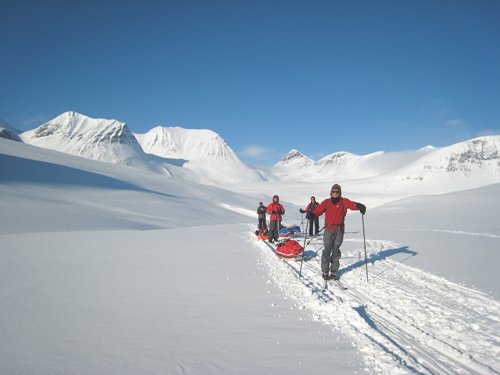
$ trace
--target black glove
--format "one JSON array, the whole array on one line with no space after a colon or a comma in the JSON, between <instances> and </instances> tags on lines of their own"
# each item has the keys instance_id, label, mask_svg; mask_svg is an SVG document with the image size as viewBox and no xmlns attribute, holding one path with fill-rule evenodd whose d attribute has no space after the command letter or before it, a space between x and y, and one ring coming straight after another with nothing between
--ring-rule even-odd
<instances>
[{"instance_id":1,"label":"black glove","mask_svg":"<svg viewBox=\"0 0 500 375\"><path fill-rule=\"evenodd\" d=\"M300 213L305 213L305 210L301 209L299 209Z\"/></svg>"},{"instance_id":2,"label":"black glove","mask_svg":"<svg viewBox=\"0 0 500 375\"><path fill-rule=\"evenodd\" d=\"M270 214L277 214L278 212L274 210L270 212L272 213Z\"/></svg>"},{"instance_id":3,"label":"black glove","mask_svg":"<svg viewBox=\"0 0 500 375\"><path fill-rule=\"evenodd\" d=\"M360 203L356 203L356 207L361 213L363 216L366 212L366 206Z\"/></svg>"},{"instance_id":4,"label":"black glove","mask_svg":"<svg viewBox=\"0 0 500 375\"><path fill-rule=\"evenodd\" d=\"M276 212L280 215L283 215L285 213L281 210L279 210Z\"/></svg>"},{"instance_id":5,"label":"black glove","mask_svg":"<svg viewBox=\"0 0 500 375\"><path fill-rule=\"evenodd\" d=\"M309 211L306 213L306 217L307 219L312 221L312 219L313 221L315 217L314 214L310 211Z\"/></svg>"}]
</instances>

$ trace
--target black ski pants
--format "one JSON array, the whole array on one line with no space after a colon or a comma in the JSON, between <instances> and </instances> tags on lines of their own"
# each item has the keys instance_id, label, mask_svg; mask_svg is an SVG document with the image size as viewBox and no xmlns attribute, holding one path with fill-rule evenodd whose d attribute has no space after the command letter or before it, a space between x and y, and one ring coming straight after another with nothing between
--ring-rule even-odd
<instances>
[{"instance_id":1,"label":"black ski pants","mask_svg":"<svg viewBox=\"0 0 500 375\"><path fill-rule=\"evenodd\" d=\"M318 234L319 232L319 217L315 217L315 219L311 220L309 220L309 235L312 236L313 234L313 224L314 226L314 234Z\"/></svg>"},{"instance_id":2,"label":"black ski pants","mask_svg":"<svg viewBox=\"0 0 500 375\"><path fill-rule=\"evenodd\" d=\"M279 233L279 221L277 220L274 220L270 221L268 237L269 241L274 240L274 241L278 241Z\"/></svg>"}]
</instances>

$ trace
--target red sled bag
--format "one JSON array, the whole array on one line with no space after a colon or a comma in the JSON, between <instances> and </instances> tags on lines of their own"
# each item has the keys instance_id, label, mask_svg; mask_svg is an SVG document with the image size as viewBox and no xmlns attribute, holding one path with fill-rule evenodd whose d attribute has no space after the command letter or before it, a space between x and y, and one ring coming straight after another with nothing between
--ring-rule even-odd
<instances>
[{"instance_id":1,"label":"red sled bag","mask_svg":"<svg viewBox=\"0 0 500 375\"><path fill-rule=\"evenodd\" d=\"M280 256L286 258L294 258L299 256L303 254L303 248L297 241L293 240L289 240L284 243L280 244L277 245L276 249L276 253Z\"/></svg>"}]
</instances>

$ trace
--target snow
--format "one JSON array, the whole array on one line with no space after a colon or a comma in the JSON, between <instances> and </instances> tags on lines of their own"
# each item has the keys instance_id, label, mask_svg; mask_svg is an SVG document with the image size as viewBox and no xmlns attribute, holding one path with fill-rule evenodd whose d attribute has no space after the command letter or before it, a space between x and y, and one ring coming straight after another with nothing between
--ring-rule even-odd
<instances>
[{"instance_id":1,"label":"snow","mask_svg":"<svg viewBox=\"0 0 500 375\"><path fill-rule=\"evenodd\" d=\"M56 130L67 129L64 136L41 147L0 139L0 303L0 373L129 374L257 374L351 373L499 374L500 292L498 273L500 236L498 161L498 137L484 137L444 148L429 148L392 155L383 152L359 157L344 154L346 166L357 158L359 170L367 175L309 179L263 180L258 172L233 174L239 161L218 159L197 164L197 156L141 154L138 164L121 163L122 152L104 141L101 155L116 155L116 159L102 159L72 152L83 143L66 143L69 134L82 136L85 144L94 145L94 130L108 126L124 129L123 125L101 120L80 123L81 115L69 114ZM279 259L268 245L255 239L257 202L269 202L276 193L286 208L285 224L303 224L298 208L304 208L312 194L323 200L334 182L341 183L344 196L366 204L369 209L364 217L369 283L366 279L362 217L353 211L347 217L340 272L346 291L331 283L325 292L319 270L322 238L307 239L298 233L296 239L306 244L306 260L299 279L300 262ZM72 116L77 118L74 131L66 127ZM301 175L312 177L312 166ZM185 132L193 140L203 136ZM270 168L270 175L281 170Z\"/></svg>"},{"instance_id":2,"label":"snow","mask_svg":"<svg viewBox=\"0 0 500 375\"><path fill-rule=\"evenodd\" d=\"M0 120L0 138L3 138L16 141L21 141L19 134L18 136L19 131L15 129L9 124L5 121L1 119Z\"/></svg>"},{"instance_id":3,"label":"snow","mask_svg":"<svg viewBox=\"0 0 500 375\"><path fill-rule=\"evenodd\" d=\"M20 135L22 140L26 143L94 160L126 165L145 166L147 162L146 156L127 125L116 120L94 119L75 112L66 112L35 129L24 132Z\"/></svg>"},{"instance_id":4,"label":"snow","mask_svg":"<svg viewBox=\"0 0 500 375\"><path fill-rule=\"evenodd\" d=\"M205 129L185 129L178 127L165 127L157 126L145 134L134 134L138 141L146 153L160 157L181 160L184 168L180 171L171 169L169 170L186 179L213 185L218 185L227 183L234 184L257 180L262 180L262 176L257 171L243 163L232 149L226 143L222 137L213 131Z\"/></svg>"}]
</instances>

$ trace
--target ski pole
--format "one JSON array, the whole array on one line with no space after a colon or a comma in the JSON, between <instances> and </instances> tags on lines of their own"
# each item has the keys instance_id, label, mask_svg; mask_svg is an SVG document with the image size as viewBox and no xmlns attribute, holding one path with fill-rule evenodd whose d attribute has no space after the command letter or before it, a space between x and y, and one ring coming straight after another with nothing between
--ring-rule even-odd
<instances>
[{"instance_id":1,"label":"ski pole","mask_svg":"<svg viewBox=\"0 0 500 375\"><path fill-rule=\"evenodd\" d=\"M368 277L367 257L366 244L365 228L364 221L364 216L362 213L362 218L363 236L364 244L365 260L366 276L367 282L369 282Z\"/></svg>"},{"instance_id":2,"label":"ski pole","mask_svg":"<svg viewBox=\"0 0 500 375\"><path fill-rule=\"evenodd\" d=\"M299 273L299 279L301 278L301 274L304 258L305 248L306 246L307 234L309 223L309 219L306 224L306 230L304 234L304 242L303 251L301 259L301 261Z\"/></svg>"},{"instance_id":3,"label":"ski pole","mask_svg":"<svg viewBox=\"0 0 500 375\"><path fill-rule=\"evenodd\" d=\"M307 245L309 245L309 243L313 241L315 239L314 237L312 238L305 244L304 248L304 250L306 246L307 248ZM318 234L322 232L325 227L324 225L319 231Z\"/></svg>"},{"instance_id":4,"label":"ski pole","mask_svg":"<svg viewBox=\"0 0 500 375\"><path fill-rule=\"evenodd\" d=\"M306 234L305 232L304 247L303 245L304 251L301 258L301 265L299 275L299 279L301 276L302 265L304 258L305 254L305 250L307 246L308 246L311 241L315 239L315 237L311 238L306 244L307 232ZM319 231L318 234L322 232L325 227L324 225ZM306 226L306 232L308 228L307 227L309 223L309 221Z\"/></svg>"}]
</instances>

